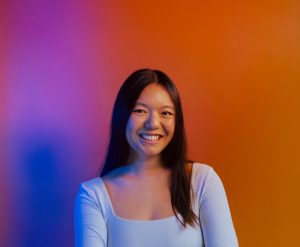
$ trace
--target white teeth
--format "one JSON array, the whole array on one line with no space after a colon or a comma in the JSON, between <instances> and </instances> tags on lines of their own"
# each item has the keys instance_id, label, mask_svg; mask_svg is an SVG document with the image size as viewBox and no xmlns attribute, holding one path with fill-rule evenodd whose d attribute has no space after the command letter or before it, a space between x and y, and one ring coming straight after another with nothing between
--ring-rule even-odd
<instances>
[{"instance_id":1,"label":"white teeth","mask_svg":"<svg viewBox=\"0 0 300 247\"><path fill-rule=\"evenodd\" d=\"M158 140L160 136L159 135L155 135L141 134L141 137L144 139L152 141L157 141Z\"/></svg>"}]
</instances>

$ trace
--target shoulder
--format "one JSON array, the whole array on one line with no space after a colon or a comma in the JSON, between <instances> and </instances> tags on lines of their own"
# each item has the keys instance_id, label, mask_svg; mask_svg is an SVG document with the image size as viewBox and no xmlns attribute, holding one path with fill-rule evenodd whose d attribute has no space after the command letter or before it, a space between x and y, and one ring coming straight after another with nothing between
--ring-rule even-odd
<instances>
[{"instance_id":1,"label":"shoulder","mask_svg":"<svg viewBox=\"0 0 300 247\"><path fill-rule=\"evenodd\" d=\"M194 169L193 174L193 187L196 192L199 201L201 201L205 198L210 197L223 197L226 193L225 194L225 189L222 181L219 175L213 167L209 165L200 163L194 163L193 168Z\"/></svg>"},{"instance_id":2,"label":"shoulder","mask_svg":"<svg viewBox=\"0 0 300 247\"><path fill-rule=\"evenodd\" d=\"M106 202L105 192L103 186L103 181L100 177L96 177L94 178L80 183L79 189L77 193L76 200L78 202L83 202L90 203L94 205L98 208L102 209Z\"/></svg>"},{"instance_id":3,"label":"shoulder","mask_svg":"<svg viewBox=\"0 0 300 247\"><path fill-rule=\"evenodd\" d=\"M116 168L100 178L103 183L104 184L106 189L111 192L112 191L119 189L117 188L122 188L126 185L126 181L129 181L130 179L130 175L128 175L128 166L122 166Z\"/></svg>"},{"instance_id":4,"label":"shoulder","mask_svg":"<svg viewBox=\"0 0 300 247\"><path fill-rule=\"evenodd\" d=\"M194 162L192 167L192 171L195 178L207 178L210 174L215 172L214 168L211 166L207 164L196 162Z\"/></svg>"},{"instance_id":5,"label":"shoulder","mask_svg":"<svg viewBox=\"0 0 300 247\"><path fill-rule=\"evenodd\" d=\"M98 191L99 191L101 183L101 179L100 177L96 177L91 179L80 183L79 192L80 193L84 193L92 195Z\"/></svg>"},{"instance_id":6,"label":"shoulder","mask_svg":"<svg viewBox=\"0 0 300 247\"><path fill-rule=\"evenodd\" d=\"M192 177L192 183L196 190L198 190L198 193L203 193L208 187L208 185L215 181L221 182L220 178L218 174L213 167L207 164L200 163L198 162L194 162L193 164Z\"/></svg>"}]
</instances>

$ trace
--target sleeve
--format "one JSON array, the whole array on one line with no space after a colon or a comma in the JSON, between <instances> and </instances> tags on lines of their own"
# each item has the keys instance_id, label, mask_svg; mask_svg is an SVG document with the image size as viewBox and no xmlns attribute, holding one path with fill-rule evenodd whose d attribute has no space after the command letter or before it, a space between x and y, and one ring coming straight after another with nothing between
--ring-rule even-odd
<instances>
[{"instance_id":1,"label":"sleeve","mask_svg":"<svg viewBox=\"0 0 300 247\"><path fill-rule=\"evenodd\" d=\"M81 185L75 201L74 214L74 225L75 243L75 247L107 247L107 230L106 223L103 216L102 209L93 196L90 195L87 188L82 184Z\"/></svg>"},{"instance_id":2,"label":"sleeve","mask_svg":"<svg viewBox=\"0 0 300 247\"><path fill-rule=\"evenodd\" d=\"M238 247L238 241L233 224L232 220L229 206L227 198L224 187L220 178L213 168L210 168L208 172L207 179L205 183L204 188L203 194L200 203L200 209L199 216L204 238L205 246L210 247Z\"/></svg>"}]
</instances>

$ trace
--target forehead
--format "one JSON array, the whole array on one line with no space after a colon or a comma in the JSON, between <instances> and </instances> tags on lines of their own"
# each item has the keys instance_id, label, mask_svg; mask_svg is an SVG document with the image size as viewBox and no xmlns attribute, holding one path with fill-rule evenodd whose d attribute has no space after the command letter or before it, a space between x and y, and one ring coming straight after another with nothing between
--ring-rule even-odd
<instances>
[{"instance_id":1,"label":"forehead","mask_svg":"<svg viewBox=\"0 0 300 247\"><path fill-rule=\"evenodd\" d=\"M174 105L171 97L167 90L161 85L156 83L152 83L144 88L137 101L137 103L141 103L145 104L149 106L158 107L169 106L174 107Z\"/></svg>"}]
</instances>

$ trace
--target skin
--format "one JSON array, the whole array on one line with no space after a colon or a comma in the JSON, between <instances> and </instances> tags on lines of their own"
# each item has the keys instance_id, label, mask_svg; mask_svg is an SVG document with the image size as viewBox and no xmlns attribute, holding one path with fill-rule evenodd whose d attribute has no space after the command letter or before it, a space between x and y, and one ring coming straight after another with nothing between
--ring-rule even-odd
<instances>
[{"instance_id":1,"label":"skin","mask_svg":"<svg viewBox=\"0 0 300 247\"><path fill-rule=\"evenodd\" d=\"M107 189L116 215L123 218L141 220L149 220L165 218L174 215L170 201L171 199L168 184L168 179L171 171L162 167L160 156L162 150L169 144L173 137L175 126L175 109L171 97L163 86L154 83L147 86L140 95L128 121L126 128L126 138L130 146L130 152L128 165L116 169L110 173L103 177ZM161 139L156 143L150 143L144 140L140 136L141 133L156 133L162 135Z\"/></svg>"},{"instance_id":2,"label":"skin","mask_svg":"<svg viewBox=\"0 0 300 247\"><path fill-rule=\"evenodd\" d=\"M126 128L126 138L131 148L129 158L129 163L131 164L128 168L137 176L150 176L155 175L165 169L161 165L160 154L173 138L175 126L175 109L171 97L164 87L158 84L154 83L147 86L142 92L139 97L128 121ZM141 133L146 134L157 134L161 135L159 141L155 143L150 141L144 140L140 135Z\"/></svg>"}]
</instances>

